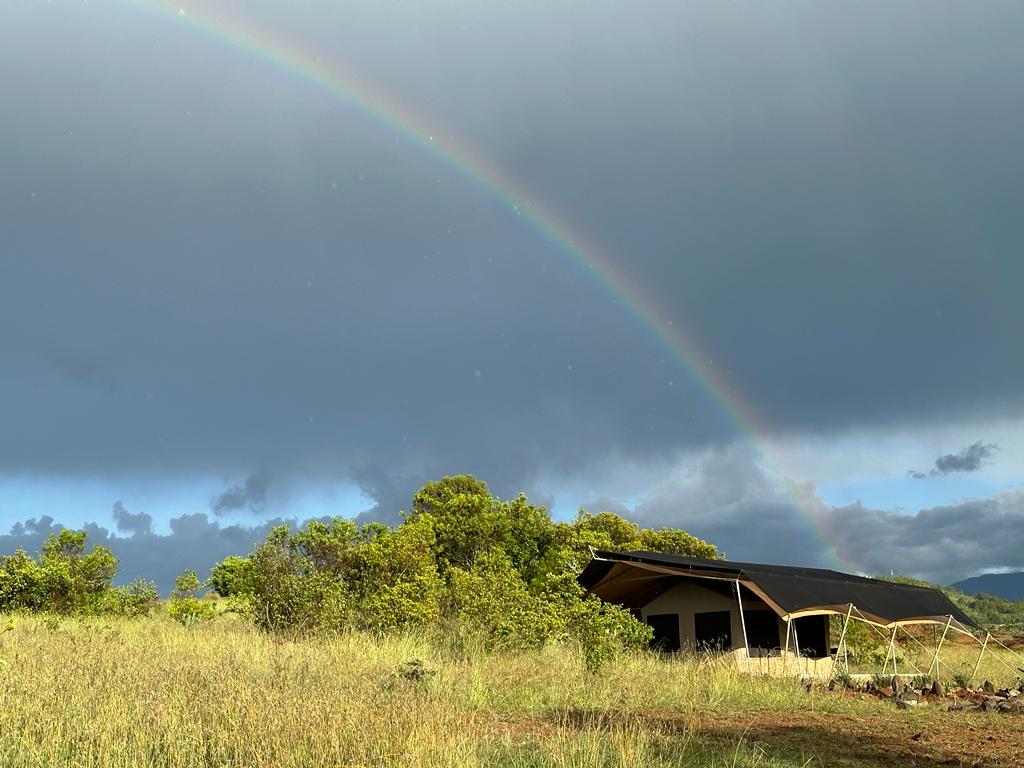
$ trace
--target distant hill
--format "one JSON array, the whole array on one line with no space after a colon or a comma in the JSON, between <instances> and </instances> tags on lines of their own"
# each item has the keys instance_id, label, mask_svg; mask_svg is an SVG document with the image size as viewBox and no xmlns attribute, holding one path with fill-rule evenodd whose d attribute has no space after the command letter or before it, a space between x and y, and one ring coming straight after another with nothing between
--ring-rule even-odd
<instances>
[{"instance_id":1,"label":"distant hill","mask_svg":"<svg viewBox=\"0 0 1024 768\"><path fill-rule=\"evenodd\" d=\"M1003 598L1010 601L1024 600L1024 572L1013 572L1011 573L989 574L968 578L950 585L954 589L968 595L984 593Z\"/></svg>"}]
</instances>

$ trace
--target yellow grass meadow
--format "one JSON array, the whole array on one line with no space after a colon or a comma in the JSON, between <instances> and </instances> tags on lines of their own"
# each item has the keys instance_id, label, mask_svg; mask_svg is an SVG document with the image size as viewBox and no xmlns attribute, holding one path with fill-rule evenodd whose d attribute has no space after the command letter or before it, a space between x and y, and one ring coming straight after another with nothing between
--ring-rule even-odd
<instances>
[{"instance_id":1,"label":"yellow grass meadow","mask_svg":"<svg viewBox=\"0 0 1024 768\"><path fill-rule=\"evenodd\" d=\"M508 656L432 641L427 635L376 638L359 632L292 643L261 634L235 615L223 614L212 621L186 628L161 616L141 619L16 617L14 628L0 637L0 765L13 767L286 766L756 766L856 765L832 761L830 744L780 743L750 734L743 724L794 713L852 721L884 717L935 730L954 718L976 718L1002 728L998 716L930 711L900 712L887 702L818 689L808 692L800 680L751 677L711 658L671 659L643 652L615 661L599 674L589 674L573 650L559 646ZM1001 685L1015 682L1008 668L992 656L979 673ZM948 650L951 663L971 664L973 649L957 646Z\"/></svg>"}]
</instances>

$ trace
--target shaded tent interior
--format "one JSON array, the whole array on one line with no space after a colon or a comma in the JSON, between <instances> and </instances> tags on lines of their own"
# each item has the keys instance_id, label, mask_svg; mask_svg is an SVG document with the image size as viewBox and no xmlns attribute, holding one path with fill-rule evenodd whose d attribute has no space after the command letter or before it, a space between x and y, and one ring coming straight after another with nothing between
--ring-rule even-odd
<instances>
[{"instance_id":1,"label":"shaded tent interior","mask_svg":"<svg viewBox=\"0 0 1024 768\"><path fill-rule=\"evenodd\" d=\"M939 590L878 580L824 569L745 563L667 555L658 553L597 551L578 579L587 592L628 608L655 630L652 645L663 650L745 648L750 655L761 655L786 648L808 657L829 657L835 638L830 637L829 616L839 615L891 629L911 624L942 624L970 635L978 626Z\"/></svg>"}]
</instances>

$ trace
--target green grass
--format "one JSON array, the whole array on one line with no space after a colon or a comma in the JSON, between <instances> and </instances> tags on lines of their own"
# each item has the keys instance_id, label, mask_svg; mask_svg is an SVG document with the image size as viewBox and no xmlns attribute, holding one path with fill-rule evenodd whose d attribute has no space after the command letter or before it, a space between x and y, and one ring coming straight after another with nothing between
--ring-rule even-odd
<instances>
[{"instance_id":1,"label":"green grass","mask_svg":"<svg viewBox=\"0 0 1024 768\"><path fill-rule=\"evenodd\" d=\"M234 615L227 614L188 629L162 617L136 620L18 618L14 629L0 637L0 765L13 767L244 766L579 766L758 766L762 768L827 764L828 744L781 748L746 736L742 729L711 735L707 725L718 717L751 724L770 713L816 713L853 718L895 711L886 703L825 693L808 694L798 680L749 677L714 659L666 660L645 652L616 661L599 675L588 674L576 652L560 646L515 656L451 648L424 635L377 638L357 633L301 642L282 641L260 634ZM427 674L401 674L404 662L419 658Z\"/></svg>"}]
</instances>

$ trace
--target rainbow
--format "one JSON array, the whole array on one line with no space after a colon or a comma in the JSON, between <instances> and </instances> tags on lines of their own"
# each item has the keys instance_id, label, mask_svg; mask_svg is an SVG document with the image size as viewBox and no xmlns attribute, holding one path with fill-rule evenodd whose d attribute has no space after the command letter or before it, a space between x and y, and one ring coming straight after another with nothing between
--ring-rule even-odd
<instances>
[{"instance_id":1,"label":"rainbow","mask_svg":"<svg viewBox=\"0 0 1024 768\"><path fill-rule=\"evenodd\" d=\"M785 462L754 410L714 365L712 357L690 332L673 320L671 314L613 259L532 190L528 190L469 144L455 141L447 131L360 78L356 72L333 63L268 30L259 28L251 19L228 15L211 3L189 2L188 7L160 0L122 0L128 7L190 29L215 43L254 58L316 90L431 157L531 228L533 232L593 281L627 315L643 328L702 390L733 428L753 444L765 469L789 499L798 514L823 543L823 554L841 566L840 553L816 511L800 499L806 493L784 468Z\"/></svg>"}]
</instances>

